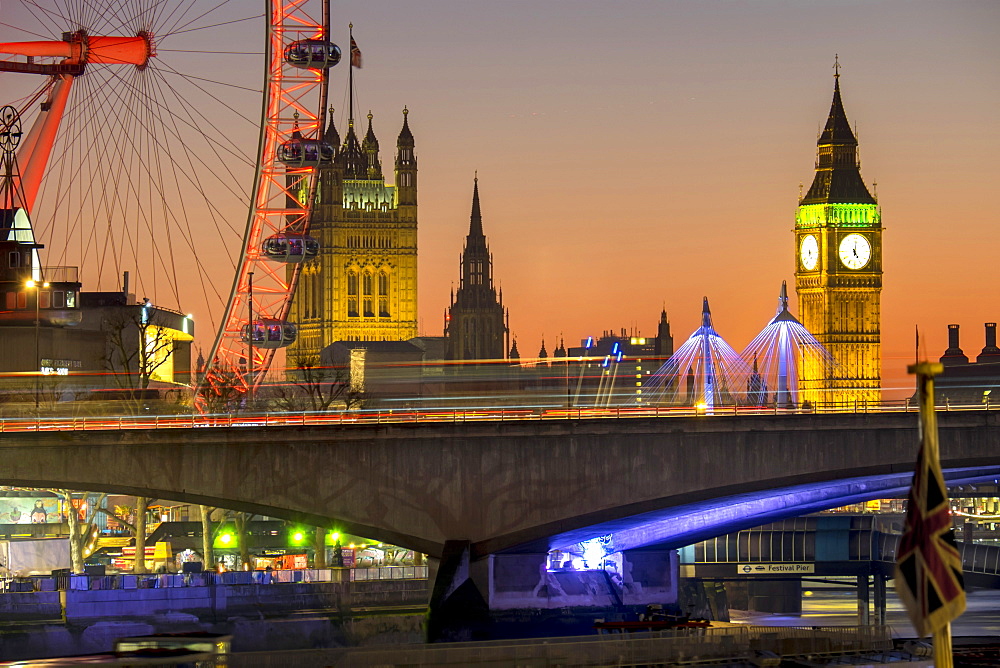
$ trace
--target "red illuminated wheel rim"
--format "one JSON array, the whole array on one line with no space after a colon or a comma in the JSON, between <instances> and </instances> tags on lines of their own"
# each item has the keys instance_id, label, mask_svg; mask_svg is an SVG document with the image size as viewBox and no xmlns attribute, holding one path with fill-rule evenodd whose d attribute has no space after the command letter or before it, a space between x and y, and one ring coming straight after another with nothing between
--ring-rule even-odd
<instances>
[{"instance_id":1,"label":"red illuminated wheel rim","mask_svg":"<svg viewBox=\"0 0 1000 668\"><path fill-rule=\"evenodd\" d=\"M26 0L6 2L0 33L0 90L19 113L26 135L49 97L66 106L56 127L32 141L46 150L34 149L34 174L39 174L29 209L36 239L45 245L43 265L78 266L85 291L121 291L125 271L130 275L129 292L160 307L196 315L197 339L210 365L207 377L224 368L244 390L263 381L278 346L246 336L250 317L285 331L278 345L291 338L286 321L299 270L293 259L296 242L306 248L317 168L313 165L287 167L275 155L296 129L306 139L318 137L324 122L330 54L317 44L328 44L329 9L327 0L273 0L252 6L233 0L172 0L134 8L117 0L70 0L49 4ZM291 241L282 262L261 252L264 241L283 236Z\"/></svg>"}]
</instances>

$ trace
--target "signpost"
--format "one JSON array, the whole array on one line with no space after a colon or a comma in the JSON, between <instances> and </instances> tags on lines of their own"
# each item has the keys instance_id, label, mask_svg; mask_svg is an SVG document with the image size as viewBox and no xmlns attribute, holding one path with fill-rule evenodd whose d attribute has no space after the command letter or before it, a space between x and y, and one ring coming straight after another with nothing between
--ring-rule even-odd
<instances>
[{"instance_id":1,"label":"signpost","mask_svg":"<svg viewBox=\"0 0 1000 668\"><path fill-rule=\"evenodd\" d=\"M736 568L738 575L790 575L815 574L815 563L754 563L752 564L737 564Z\"/></svg>"}]
</instances>

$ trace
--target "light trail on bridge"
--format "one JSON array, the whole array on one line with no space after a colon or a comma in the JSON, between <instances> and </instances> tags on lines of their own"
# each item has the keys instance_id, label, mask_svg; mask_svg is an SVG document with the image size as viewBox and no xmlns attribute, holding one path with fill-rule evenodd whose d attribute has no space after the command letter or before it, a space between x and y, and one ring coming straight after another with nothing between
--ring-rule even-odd
<instances>
[{"instance_id":1,"label":"light trail on bridge","mask_svg":"<svg viewBox=\"0 0 1000 668\"><path fill-rule=\"evenodd\" d=\"M793 409L732 406L708 416L702 407L547 408L527 407L457 410L365 410L330 412L277 412L254 414L159 415L44 418L0 418L0 433L67 431L265 427L310 426L366 426L387 424L494 422L557 420L578 420L701 417L707 419L749 416L781 416L812 415L816 412ZM825 411L819 414L871 414L908 412L917 413L917 405L908 401L884 402L877 407L861 406L854 410ZM944 404L938 410L959 412L1000 410L1000 405L956 405Z\"/></svg>"}]
</instances>

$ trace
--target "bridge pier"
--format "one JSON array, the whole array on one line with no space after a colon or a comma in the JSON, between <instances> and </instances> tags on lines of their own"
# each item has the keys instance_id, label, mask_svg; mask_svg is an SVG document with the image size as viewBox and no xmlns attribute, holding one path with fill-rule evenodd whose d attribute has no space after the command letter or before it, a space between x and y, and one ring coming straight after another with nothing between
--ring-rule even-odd
<instances>
[{"instance_id":1,"label":"bridge pier","mask_svg":"<svg viewBox=\"0 0 1000 668\"><path fill-rule=\"evenodd\" d=\"M446 541L442 557L431 571L434 583L429 609L427 635L430 642L473 640L490 638L492 621L506 612L579 609L618 612L642 609L648 604L670 605L678 602L679 558L677 550L639 549L606 555L599 563L590 563L589 569L577 570L569 565L571 555L564 553L568 560L550 566L548 553L500 553L473 560L470 541Z\"/></svg>"},{"instance_id":2,"label":"bridge pier","mask_svg":"<svg viewBox=\"0 0 1000 668\"><path fill-rule=\"evenodd\" d=\"M856 575L857 585L857 603L858 625L870 625L870 600L869 575Z\"/></svg>"},{"instance_id":3,"label":"bridge pier","mask_svg":"<svg viewBox=\"0 0 1000 668\"><path fill-rule=\"evenodd\" d=\"M878 572L874 577L874 603L875 625L886 625L886 577Z\"/></svg>"},{"instance_id":4,"label":"bridge pier","mask_svg":"<svg viewBox=\"0 0 1000 668\"><path fill-rule=\"evenodd\" d=\"M488 560L471 561L471 542L467 540L450 540L445 542L442 557L438 562L428 611L427 642L439 642L488 639L489 607L480 587L483 583L489 588Z\"/></svg>"}]
</instances>

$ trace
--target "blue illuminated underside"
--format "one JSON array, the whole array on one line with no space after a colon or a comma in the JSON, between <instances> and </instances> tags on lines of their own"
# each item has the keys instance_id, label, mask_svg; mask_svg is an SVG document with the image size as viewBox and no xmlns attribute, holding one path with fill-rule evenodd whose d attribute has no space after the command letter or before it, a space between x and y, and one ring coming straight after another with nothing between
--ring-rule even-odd
<instances>
[{"instance_id":1,"label":"blue illuminated underside","mask_svg":"<svg viewBox=\"0 0 1000 668\"><path fill-rule=\"evenodd\" d=\"M611 534L612 538L607 547L609 551L619 551L655 545L665 548L678 548L710 538L780 520L856 503L905 495L911 483L912 471L902 473L875 475L805 484L721 497L640 514L553 535L548 541L549 549L560 549L600 536ZM1000 467L947 469L944 474L949 486L996 480L1000 475Z\"/></svg>"}]
</instances>

